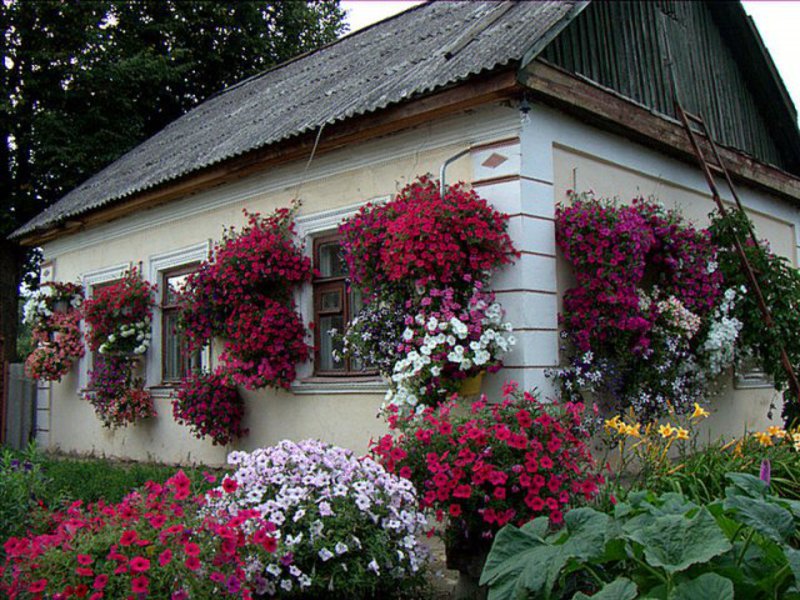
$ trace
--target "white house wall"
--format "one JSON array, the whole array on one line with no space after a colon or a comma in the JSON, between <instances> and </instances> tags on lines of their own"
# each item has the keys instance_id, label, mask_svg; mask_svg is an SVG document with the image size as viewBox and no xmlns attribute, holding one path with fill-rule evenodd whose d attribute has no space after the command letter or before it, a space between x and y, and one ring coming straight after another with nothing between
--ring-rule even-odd
<instances>
[{"instance_id":1,"label":"white house wall","mask_svg":"<svg viewBox=\"0 0 800 600\"><path fill-rule=\"evenodd\" d=\"M189 249L193 254L210 240L219 240L223 227L245 223L242 208L267 213L297 197L304 201L296 221L310 254L312 235L334 232L337 224L364 202L386 200L408 182L425 173L437 173L443 160L466 148L475 148L476 157L487 144L519 137L520 119L516 108L498 105L475 110L432 124L318 156L306 170L307 159L266 171L242 180L125 217L45 244L45 258L53 262L55 280L73 281L121 264L139 264L145 276L153 280L161 267L174 265L173 254ZM88 357L59 384L52 385L51 400L43 404L39 422L50 424L38 434L44 446L64 451L176 462L223 463L229 449L246 449L273 444L282 439L315 437L363 452L371 438L386 432L384 422L376 417L386 388L381 381L339 381L313 379L310 364L301 366L300 379L289 392L245 393L246 407L245 425L251 434L232 447L220 448L192 437L188 429L173 422L168 388L153 388L158 418L113 432L103 429L90 404L79 397L88 367ZM448 167L447 181L473 180L473 162L467 156ZM141 375L158 384L154 362L160 361L155 343L148 353ZM311 291L308 285L298 295L299 308L308 322L311 318ZM512 162L488 171L502 173L518 170L519 154Z\"/></svg>"}]
</instances>

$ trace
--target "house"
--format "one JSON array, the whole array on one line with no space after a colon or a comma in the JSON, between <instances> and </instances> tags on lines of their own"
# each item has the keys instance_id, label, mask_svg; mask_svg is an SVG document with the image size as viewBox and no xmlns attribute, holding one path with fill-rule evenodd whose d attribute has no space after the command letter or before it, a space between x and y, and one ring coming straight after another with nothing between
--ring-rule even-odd
<instances>
[{"instance_id":1,"label":"house","mask_svg":"<svg viewBox=\"0 0 800 600\"><path fill-rule=\"evenodd\" d=\"M547 392L546 370L559 362L558 309L570 276L555 252L554 208L570 188L625 198L653 195L701 223L714 206L674 108L670 70L685 108L707 118L759 233L769 238L773 249L797 265L800 217L800 141L796 111L755 28L738 3L663 1L655 2L433 2L416 7L220 92L82 184L12 235L44 251L43 279L83 280L88 293L137 264L148 279L160 285L204 259L223 226L243 223L242 208L267 212L302 197L298 227L309 254L331 242L338 223L366 202L384 199L421 174L445 171L448 183L463 180L510 217L510 231L523 256L492 282L519 339L503 370L483 384L489 393L509 377ZM158 418L114 433L103 429L79 391L86 386L90 354L61 383L39 385L36 437L44 447L144 459L223 462L227 450L196 439L172 420L169 401L173 388L161 354L170 332L163 325L166 308L158 297L153 344L146 357L143 376L156 397ZM360 450L385 427L376 417L386 388L380 380L355 373L330 373L329 356L305 365L289 392L246 393L249 435L235 446L246 450L287 438L316 437ZM732 374L710 425L722 433L763 426L775 391L755 373ZM297 300L306 321L314 320L314 285L306 285Z\"/></svg>"}]
</instances>

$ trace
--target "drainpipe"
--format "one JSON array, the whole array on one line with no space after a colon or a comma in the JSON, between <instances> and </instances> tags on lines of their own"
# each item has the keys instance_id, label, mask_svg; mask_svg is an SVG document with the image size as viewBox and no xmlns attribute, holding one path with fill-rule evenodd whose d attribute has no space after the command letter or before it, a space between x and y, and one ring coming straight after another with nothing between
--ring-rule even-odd
<instances>
[{"instance_id":1,"label":"drainpipe","mask_svg":"<svg viewBox=\"0 0 800 600\"><path fill-rule=\"evenodd\" d=\"M458 159L469 153L472 149L468 148L453 155L445 160L442 164L440 170L440 195L444 197L446 190L446 183L445 179L446 175L446 170L449 165Z\"/></svg>"}]
</instances>

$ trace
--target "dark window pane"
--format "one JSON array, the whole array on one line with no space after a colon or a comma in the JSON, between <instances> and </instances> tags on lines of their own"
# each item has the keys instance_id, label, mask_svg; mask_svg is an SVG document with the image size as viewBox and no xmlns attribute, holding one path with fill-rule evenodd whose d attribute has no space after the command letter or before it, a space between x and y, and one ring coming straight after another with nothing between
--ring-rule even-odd
<instances>
[{"instance_id":1,"label":"dark window pane","mask_svg":"<svg viewBox=\"0 0 800 600\"><path fill-rule=\"evenodd\" d=\"M164 367L163 380L168 381L178 379L183 376L183 363L181 354L182 348L182 343L179 335L175 330L178 315L177 311L170 311L163 314L163 323L164 331L162 352L164 357L163 362Z\"/></svg>"},{"instance_id":2,"label":"dark window pane","mask_svg":"<svg viewBox=\"0 0 800 600\"><path fill-rule=\"evenodd\" d=\"M326 292L321 293L321 310L325 312L337 311L338 312L342 310L342 300L341 293L338 289L334 291Z\"/></svg>"},{"instance_id":3,"label":"dark window pane","mask_svg":"<svg viewBox=\"0 0 800 600\"><path fill-rule=\"evenodd\" d=\"M319 245L318 249L319 257L319 263L317 267L320 272L321 277L344 277L346 274L346 267L341 254L341 248L339 242L332 242Z\"/></svg>"},{"instance_id":4,"label":"dark window pane","mask_svg":"<svg viewBox=\"0 0 800 600\"><path fill-rule=\"evenodd\" d=\"M319 319L320 348L319 353L320 362L318 369L322 371L345 371L345 365L343 361L334 361L333 356L334 349L340 354L342 350L342 346L341 342L334 342L331 332L334 328L340 335L343 331L344 320L341 315L332 315L330 316L324 316Z\"/></svg>"}]
</instances>

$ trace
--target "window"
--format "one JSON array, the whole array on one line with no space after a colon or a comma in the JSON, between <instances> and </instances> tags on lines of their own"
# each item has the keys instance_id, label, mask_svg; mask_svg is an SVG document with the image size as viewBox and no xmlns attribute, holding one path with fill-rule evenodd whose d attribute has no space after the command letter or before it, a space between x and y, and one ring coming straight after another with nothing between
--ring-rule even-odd
<instances>
[{"instance_id":1,"label":"window","mask_svg":"<svg viewBox=\"0 0 800 600\"><path fill-rule=\"evenodd\" d=\"M94 297L101 289L107 288L120 282L122 279L116 279L114 280L106 281L96 284L91 287L91 296ZM95 369L103 363L104 355L96 351L91 351L89 359L90 363L90 369Z\"/></svg>"},{"instance_id":2,"label":"window","mask_svg":"<svg viewBox=\"0 0 800 600\"><path fill-rule=\"evenodd\" d=\"M199 369L201 362L201 354L200 349L189 354L185 350L184 336L177 330L179 314L179 295L186 283L189 274L197 268L197 264L163 272L161 283L161 323L162 383L176 383L193 371Z\"/></svg>"},{"instance_id":3,"label":"window","mask_svg":"<svg viewBox=\"0 0 800 600\"><path fill-rule=\"evenodd\" d=\"M331 329L343 334L347 324L358 312L363 304L360 291L352 289L348 292L346 281L346 266L341 253L340 237L336 236L318 237L314 242L314 264L318 273L313 282L315 337L315 375L363 375L367 373L363 364L347 359L336 361L334 357L334 351L341 352L341 343L337 342L331 334Z\"/></svg>"}]
</instances>

